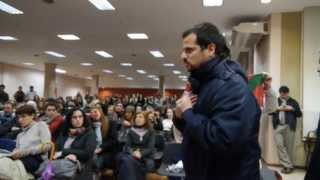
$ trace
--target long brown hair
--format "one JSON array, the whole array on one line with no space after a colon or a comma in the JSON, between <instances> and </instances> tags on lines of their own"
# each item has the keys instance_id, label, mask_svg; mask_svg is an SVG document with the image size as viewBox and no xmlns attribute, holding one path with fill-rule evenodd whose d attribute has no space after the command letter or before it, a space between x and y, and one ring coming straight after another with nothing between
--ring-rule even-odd
<instances>
[{"instance_id":1,"label":"long brown hair","mask_svg":"<svg viewBox=\"0 0 320 180\"><path fill-rule=\"evenodd\" d=\"M100 113L100 117L99 121L101 122L101 133L103 138L105 138L107 135L109 128L109 120L104 114L101 107L96 105L96 106L91 107L91 111L96 110Z\"/></svg>"},{"instance_id":2,"label":"long brown hair","mask_svg":"<svg viewBox=\"0 0 320 180\"><path fill-rule=\"evenodd\" d=\"M135 125L136 124L135 120L136 122L136 117L140 114L142 114L145 120L145 124L143 126L144 128L149 129L150 129L150 123L147 116L147 112L144 111L136 113L133 120L133 124Z\"/></svg>"}]
</instances>

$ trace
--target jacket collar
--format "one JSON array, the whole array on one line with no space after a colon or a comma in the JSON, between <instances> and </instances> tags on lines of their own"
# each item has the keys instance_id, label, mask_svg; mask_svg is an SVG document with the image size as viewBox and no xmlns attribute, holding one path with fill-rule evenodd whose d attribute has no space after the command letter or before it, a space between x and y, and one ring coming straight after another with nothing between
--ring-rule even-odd
<instances>
[{"instance_id":1,"label":"jacket collar","mask_svg":"<svg viewBox=\"0 0 320 180\"><path fill-rule=\"evenodd\" d=\"M226 65L226 60L218 58L219 57L214 57L200 66L199 68L195 70L190 73L189 81L191 84L193 93L198 94L199 90L200 90L200 86L208 81L213 78L217 78L224 79L228 78L233 72L233 70Z\"/></svg>"}]
</instances>

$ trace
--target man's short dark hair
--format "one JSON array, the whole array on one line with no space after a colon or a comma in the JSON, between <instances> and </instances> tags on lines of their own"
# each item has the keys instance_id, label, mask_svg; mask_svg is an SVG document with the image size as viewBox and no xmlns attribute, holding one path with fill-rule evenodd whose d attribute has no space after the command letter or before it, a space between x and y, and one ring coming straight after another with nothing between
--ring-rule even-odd
<instances>
[{"instance_id":1,"label":"man's short dark hair","mask_svg":"<svg viewBox=\"0 0 320 180\"><path fill-rule=\"evenodd\" d=\"M26 114L24 115L31 115L29 116L37 114L36 113L36 112L33 106L31 105L25 104L27 105L23 105L19 107L16 111L16 115L22 115Z\"/></svg>"},{"instance_id":2,"label":"man's short dark hair","mask_svg":"<svg viewBox=\"0 0 320 180\"><path fill-rule=\"evenodd\" d=\"M4 84L0 84L0 88L5 88L5 85Z\"/></svg>"},{"instance_id":3,"label":"man's short dark hair","mask_svg":"<svg viewBox=\"0 0 320 180\"><path fill-rule=\"evenodd\" d=\"M193 33L197 36L197 44L202 48L200 49L205 49L207 48L209 44L213 43L216 47L215 51L216 55L223 59L229 57L230 57L230 51L226 44L226 42L224 37L219 31L217 27L211 23L206 22L194 26L194 27L184 32L182 36L184 38Z\"/></svg>"},{"instance_id":4,"label":"man's short dark hair","mask_svg":"<svg viewBox=\"0 0 320 180\"><path fill-rule=\"evenodd\" d=\"M54 101L48 101L45 105L45 109L46 111L49 106L54 107L55 107L56 110L60 109L59 108L58 103L57 103Z\"/></svg>"},{"instance_id":5,"label":"man's short dark hair","mask_svg":"<svg viewBox=\"0 0 320 180\"><path fill-rule=\"evenodd\" d=\"M12 101L8 101L3 104L5 105L12 105L10 106L14 107L14 103L10 102Z\"/></svg>"},{"instance_id":6,"label":"man's short dark hair","mask_svg":"<svg viewBox=\"0 0 320 180\"><path fill-rule=\"evenodd\" d=\"M279 89L279 93L289 93L289 88L286 86L281 86Z\"/></svg>"}]
</instances>

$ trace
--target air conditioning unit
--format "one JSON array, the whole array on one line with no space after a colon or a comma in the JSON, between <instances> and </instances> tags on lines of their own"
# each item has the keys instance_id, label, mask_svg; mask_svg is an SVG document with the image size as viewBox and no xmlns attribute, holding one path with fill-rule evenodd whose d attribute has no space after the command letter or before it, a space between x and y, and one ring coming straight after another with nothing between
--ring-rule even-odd
<instances>
[{"instance_id":1,"label":"air conditioning unit","mask_svg":"<svg viewBox=\"0 0 320 180\"><path fill-rule=\"evenodd\" d=\"M244 22L246 23L241 23L238 25L234 27L233 26L233 31L239 32L241 33L260 34L264 35L269 34L268 27L268 23L266 22Z\"/></svg>"}]
</instances>

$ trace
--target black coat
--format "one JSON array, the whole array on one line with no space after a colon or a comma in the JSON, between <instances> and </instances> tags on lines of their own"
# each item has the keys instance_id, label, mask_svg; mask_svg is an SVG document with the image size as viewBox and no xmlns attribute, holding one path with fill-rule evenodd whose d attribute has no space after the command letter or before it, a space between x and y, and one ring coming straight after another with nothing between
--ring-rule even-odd
<instances>
[{"instance_id":1,"label":"black coat","mask_svg":"<svg viewBox=\"0 0 320 180\"><path fill-rule=\"evenodd\" d=\"M305 180L319 180L320 178L320 173L319 169L320 165L320 119L319 122L317 132L317 140L315 148L313 152L309 166L305 177Z\"/></svg>"},{"instance_id":2,"label":"black coat","mask_svg":"<svg viewBox=\"0 0 320 180\"><path fill-rule=\"evenodd\" d=\"M9 97L8 93L7 93L4 91L0 91L0 103L2 104L6 103L9 99Z\"/></svg>"},{"instance_id":3,"label":"black coat","mask_svg":"<svg viewBox=\"0 0 320 180\"><path fill-rule=\"evenodd\" d=\"M100 147L102 150L102 152L115 153L119 152L120 148L118 141L118 125L115 121L109 120L109 127L108 132L105 138L103 138L102 145L101 143Z\"/></svg>"},{"instance_id":4,"label":"black coat","mask_svg":"<svg viewBox=\"0 0 320 180\"><path fill-rule=\"evenodd\" d=\"M238 63L228 60L222 60L215 58L204 64L197 70L191 73L190 80L192 87L192 92L198 96L197 102L193 108L188 110L183 113L183 120L174 119L175 126L183 133L183 141L182 145L183 153L183 161L187 179L190 180L207 180L211 179L218 180L260 180L259 166L260 148L258 143L259 121L261 112L255 98L249 89L247 84L247 80Z\"/></svg>"},{"instance_id":5,"label":"black coat","mask_svg":"<svg viewBox=\"0 0 320 180\"><path fill-rule=\"evenodd\" d=\"M128 134L127 139L124 150L125 150L125 152L131 153L138 149L140 150L142 157L142 159L151 159L153 154L155 151L155 135L153 131L152 130L148 130L148 132L143 136L142 141L139 136L139 135L135 133L131 128Z\"/></svg>"},{"instance_id":6,"label":"black coat","mask_svg":"<svg viewBox=\"0 0 320 180\"><path fill-rule=\"evenodd\" d=\"M16 117L10 121L8 121L5 123L0 125L0 138L6 138L10 139L15 140L17 136L21 131L20 125L18 124L17 119Z\"/></svg>"},{"instance_id":7,"label":"black coat","mask_svg":"<svg viewBox=\"0 0 320 180\"><path fill-rule=\"evenodd\" d=\"M295 109L293 111L289 111L285 112L285 123L289 125L290 129L294 131L296 130L297 118L302 116L302 111L301 113L300 107L297 101L290 97L289 98L287 101L287 105L291 106ZM273 113L273 124L274 130L280 124L279 115L279 111L275 111L277 112ZM282 99L278 98L278 104L280 107L281 103L281 100Z\"/></svg>"},{"instance_id":8,"label":"black coat","mask_svg":"<svg viewBox=\"0 0 320 180\"><path fill-rule=\"evenodd\" d=\"M68 156L69 154L73 154L77 156L78 160L82 163L86 163L88 161L93 157L95 149L97 145L95 132L94 131L90 129L80 135L78 135L72 143L70 148L66 149L64 149L64 145L68 137L68 134L64 133L60 133L56 141L56 151L62 151L62 157Z\"/></svg>"}]
</instances>

